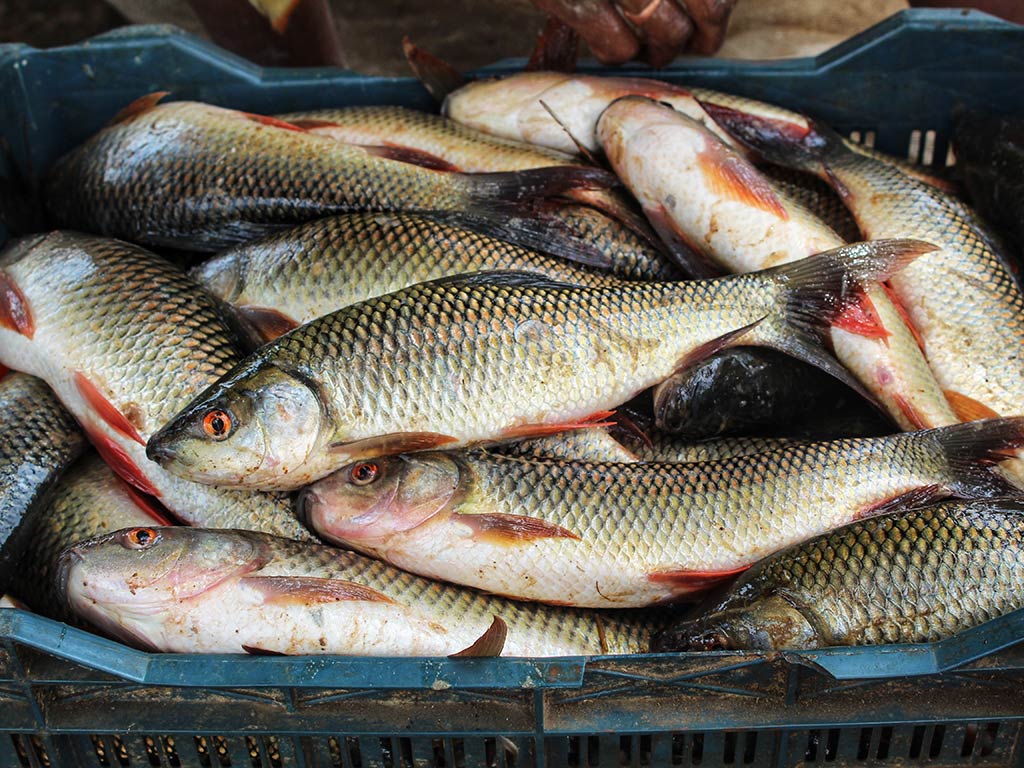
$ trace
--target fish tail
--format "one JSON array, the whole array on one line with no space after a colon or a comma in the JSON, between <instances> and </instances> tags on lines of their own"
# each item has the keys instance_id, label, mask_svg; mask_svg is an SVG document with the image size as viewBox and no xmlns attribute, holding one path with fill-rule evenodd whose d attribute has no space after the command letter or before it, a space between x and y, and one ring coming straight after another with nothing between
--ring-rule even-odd
<instances>
[{"instance_id":1,"label":"fish tail","mask_svg":"<svg viewBox=\"0 0 1024 768\"><path fill-rule=\"evenodd\" d=\"M851 152L840 135L830 128L803 116L789 120L774 114L770 117L700 99L701 105L715 121L723 129L771 163L821 175L827 175L829 166L838 159L849 156Z\"/></svg>"},{"instance_id":2,"label":"fish tail","mask_svg":"<svg viewBox=\"0 0 1024 768\"><path fill-rule=\"evenodd\" d=\"M845 383L872 403L876 400L827 349L826 331L849 307L855 305L863 296L863 285L885 280L921 255L936 250L935 246L922 241L906 239L889 239L850 244L759 273L775 283L780 291L777 315L768 317L753 331L757 343L774 348L817 367Z\"/></svg>"},{"instance_id":3,"label":"fish tail","mask_svg":"<svg viewBox=\"0 0 1024 768\"><path fill-rule=\"evenodd\" d=\"M965 498L1014 496L1023 496L1024 491L1008 481L991 469L991 465L1013 456L1013 451L1024 446L1024 416L981 420L937 428L920 434L933 441L936 449L949 468L948 488L954 494Z\"/></svg>"}]
</instances>

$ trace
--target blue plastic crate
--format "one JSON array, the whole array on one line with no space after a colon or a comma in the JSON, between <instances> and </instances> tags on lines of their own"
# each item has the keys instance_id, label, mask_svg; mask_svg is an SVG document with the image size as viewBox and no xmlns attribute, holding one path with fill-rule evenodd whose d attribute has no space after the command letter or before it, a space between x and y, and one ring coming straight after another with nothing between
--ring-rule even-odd
<instances>
[{"instance_id":1,"label":"blue plastic crate","mask_svg":"<svg viewBox=\"0 0 1024 768\"><path fill-rule=\"evenodd\" d=\"M1024 766L1024 610L937 644L763 654L721 653L582 658L481 660L202 656L143 653L23 611L0 610L0 766L202 766L374 768L504 766L656 766L937 765ZM1024 29L975 12L914 10L893 18L818 58L766 63L692 59L657 73L630 67L627 72L738 92L814 113L843 131L891 152L940 164L948 161L949 113L956 104L1024 114ZM35 181L55 158L91 134L134 97L157 90L237 108L270 113L341 105L389 103L431 109L432 101L410 78L370 78L336 70L262 69L173 29L148 27L118 31L71 47L44 51L0 44L0 134L20 177ZM520 63L488 67L483 74L511 73Z\"/></svg>"}]
</instances>

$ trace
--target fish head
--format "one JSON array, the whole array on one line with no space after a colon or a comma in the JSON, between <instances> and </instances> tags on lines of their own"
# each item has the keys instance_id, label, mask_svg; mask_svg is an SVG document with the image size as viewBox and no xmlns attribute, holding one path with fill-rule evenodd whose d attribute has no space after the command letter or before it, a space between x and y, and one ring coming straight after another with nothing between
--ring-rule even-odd
<instances>
[{"instance_id":1,"label":"fish head","mask_svg":"<svg viewBox=\"0 0 1024 768\"><path fill-rule=\"evenodd\" d=\"M323 441L322 427L327 422L319 394L305 381L275 366L254 366L223 380L206 391L149 439L146 455L171 472L190 480L229 487L256 487L264 489L286 489L302 486L308 480L296 474Z\"/></svg>"},{"instance_id":2,"label":"fish head","mask_svg":"<svg viewBox=\"0 0 1024 768\"><path fill-rule=\"evenodd\" d=\"M133 527L98 536L67 548L60 555L58 567L59 590L71 611L121 637L148 647L162 616L181 603L198 597L229 580L262 567L267 559L259 540L243 532L192 529L187 527Z\"/></svg>"},{"instance_id":3,"label":"fish head","mask_svg":"<svg viewBox=\"0 0 1024 768\"><path fill-rule=\"evenodd\" d=\"M364 549L385 543L391 537L422 526L451 507L465 481L464 465L451 454L436 452L381 457L354 463L303 490L298 499L298 508L305 523L324 539L337 543L349 543Z\"/></svg>"},{"instance_id":4,"label":"fish head","mask_svg":"<svg viewBox=\"0 0 1024 768\"><path fill-rule=\"evenodd\" d=\"M817 630L800 609L780 595L774 594L746 605L715 612L678 624L660 636L653 646L656 651L776 650L817 648L825 644Z\"/></svg>"},{"instance_id":5,"label":"fish head","mask_svg":"<svg viewBox=\"0 0 1024 768\"><path fill-rule=\"evenodd\" d=\"M243 268L243 261L238 249L230 249L201 263L189 271L190 277L203 286L208 292L225 301L232 302L236 300L240 294L244 285Z\"/></svg>"}]
</instances>

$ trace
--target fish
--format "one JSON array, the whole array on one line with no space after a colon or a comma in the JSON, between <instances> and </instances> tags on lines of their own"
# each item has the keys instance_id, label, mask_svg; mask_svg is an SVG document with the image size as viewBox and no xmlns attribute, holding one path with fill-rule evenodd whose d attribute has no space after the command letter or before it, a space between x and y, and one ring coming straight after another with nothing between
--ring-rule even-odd
<instances>
[{"instance_id":1,"label":"fish","mask_svg":"<svg viewBox=\"0 0 1024 768\"><path fill-rule=\"evenodd\" d=\"M914 240L858 244L772 271L705 282L633 283L591 288L563 284L540 276L509 272L485 272L428 282L350 306L306 324L262 347L220 378L149 438L147 456L181 478L228 487L286 491L306 485L360 458L443 447L452 448L552 434L572 427L599 426L609 411L687 364L738 340L779 348L847 376L819 347L815 328L858 296L860 283L882 278L931 246Z\"/></svg>"},{"instance_id":2,"label":"fish","mask_svg":"<svg viewBox=\"0 0 1024 768\"><path fill-rule=\"evenodd\" d=\"M591 428L559 433L554 435L493 446L492 450L501 455L530 458L549 458L579 461L614 462L634 463L639 460L636 452L632 451L603 428Z\"/></svg>"},{"instance_id":3,"label":"fish","mask_svg":"<svg viewBox=\"0 0 1024 768\"><path fill-rule=\"evenodd\" d=\"M704 104L718 122L772 162L817 174L835 188L851 211L865 237L884 237L889 233L925 238L940 248L888 281L919 337L927 361L958 419L965 420L1021 413L1024 400L1024 357L1016 351L1024 348L1024 296L991 236L983 229L977 216L963 203L937 188L909 176L896 167L854 150L830 128L803 115L773 109L772 118L760 115L760 106L721 105L708 102Z\"/></svg>"},{"instance_id":4,"label":"fish","mask_svg":"<svg viewBox=\"0 0 1024 768\"><path fill-rule=\"evenodd\" d=\"M195 525L252 528L298 538L311 538L295 518L287 495L232 491L184 481L145 458L146 439L173 414L242 359L240 343L225 318L229 313L180 270L143 248L120 241L80 233L58 231L14 241L0 253L0 363L45 380L112 468L140 491L156 497L179 520Z\"/></svg>"},{"instance_id":5,"label":"fish","mask_svg":"<svg viewBox=\"0 0 1024 768\"><path fill-rule=\"evenodd\" d=\"M23 526L49 490L86 447L87 443L81 430L43 381L21 373L11 372L0 377L0 593L5 591L24 545Z\"/></svg>"},{"instance_id":6,"label":"fish","mask_svg":"<svg viewBox=\"0 0 1024 768\"><path fill-rule=\"evenodd\" d=\"M842 200L830 186L820 179L802 172L774 165L761 165L756 168L780 192L783 199L791 200L814 215L833 231L843 242L853 242L861 239L859 228Z\"/></svg>"},{"instance_id":7,"label":"fish","mask_svg":"<svg viewBox=\"0 0 1024 768\"><path fill-rule=\"evenodd\" d=\"M657 463L683 463L706 462L749 456L782 448L795 442L787 438L767 437L727 437L698 441L680 440L674 436L663 433L656 433L648 437L648 444L640 441L635 444L631 443L627 445L639 461Z\"/></svg>"},{"instance_id":8,"label":"fish","mask_svg":"<svg viewBox=\"0 0 1024 768\"><path fill-rule=\"evenodd\" d=\"M654 617L562 609L519 603L427 580L351 552L248 531L140 526L93 538L62 553L59 583L70 606L84 619L129 644L149 650L190 653L339 654L358 656L556 656L637 653L659 626Z\"/></svg>"},{"instance_id":9,"label":"fish","mask_svg":"<svg viewBox=\"0 0 1024 768\"><path fill-rule=\"evenodd\" d=\"M1024 504L1017 498L949 502L858 521L777 553L748 570L725 592L656 638L652 651L775 650L938 641L1024 606Z\"/></svg>"},{"instance_id":10,"label":"fish","mask_svg":"<svg viewBox=\"0 0 1024 768\"><path fill-rule=\"evenodd\" d=\"M329 217L226 250L191 270L191 276L216 297L230 304L264 344L303 324L347 306L437 278L484 270L507 270L536 273L563 282L589 286L612 285L617 281L608 273L525 249L462 227L415 214L361 213ZM656 271L648 276L661 279L667 275Z\"/></svg>"},{"instance_id":11,"label":"fish","mask_svg":"<svg viewBox=\"0 0 1024 768\"><path fill-rule=\"evenodd\" d=\"M648 218L665 240L680 243L674 253L695 252L694 261L711 263L741 273L791 262L843 244L837 234L793 200L787 200L740 154L732 150L698 122L666 106L642 97L624 97L611 104L598 119L598 138L613 168L640 202ZM907 430L952 424L958 421L921 350L913 328L904 321L905 311L881 286L869 286L861 303L838 316L829 335L837 357L879 401L900 428ZM674 384L654 395L661 428L669 428L665 408L678 406L680 386Z\"/></svg>"},{"instance_id":12,"label":"fish","mask_svg":"<svg viewBox=\"0 0 1024 768\"><path fill-rule=\"evenodd\" d=\"M333 214L361 210L435 211L456 214L473 210L499 227L508 212L575 188L604 188L615 184L614 177L598 168L554 167L507 174L461 174L420 166L385 146L372 148L342 143L270 117L189 101L158 103L163 94L151 94L132 103L99 132L56 162L45 180L44 196L51 221L61 228L85 230L146 244L198 251L216 251L287 226ZM531 230L541 244L551 244L557 235L540 226L532 230L511 227L505 234L527 238ZM576 240L566 247L571 253L585 246Z\"/></svg>"},{"instance_id":13,"label":"fish","mask_svg":"<svg viewBox=\"0 0 1024 768\"><path fill-rule=\"evenodd\" d=\"M643 607L669 601L686 600L739 573L771 553L856 519L946 496L987 497L1016 494L1014 488L989 468L1005 449L1024 445L1024 417L976 422L892 436L784 446L776 450L712 462L676 464L620 463L514 458L486 452L425 452L359 461L301 491L297 504L304 521L324 540L383 559L400 568L512 598L591 608Z\"/></svg>"},{"instance_id":14,"label":"fish","mask_svg":"<svg viewBox=\"0 0 1024 768\"><path fill-rule=\"evenodd\" d=\"M12 580L12 591L24 600L38 612L61 621L76 622L58 590L58 560L62 549L100 534L109 533L128 526L151 525L167 525L170 521L159 504L124 482L109 468L95 452L89 451L76 461L42 502L39 513L28 517L17 561L17 569Z\"/></svg>"}]
</instances>

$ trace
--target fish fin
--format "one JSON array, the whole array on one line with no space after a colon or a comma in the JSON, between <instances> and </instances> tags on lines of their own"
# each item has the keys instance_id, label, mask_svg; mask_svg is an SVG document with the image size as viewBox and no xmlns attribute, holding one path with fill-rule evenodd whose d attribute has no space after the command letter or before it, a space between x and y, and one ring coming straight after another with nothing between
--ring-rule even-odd
<instances>
[{"instance_id":1,"label":"fish fin","mask_svg":"<svg viewBox=\"0 0 1024 768\"><path fill-rule=\"evenodd\" d=\"M702 96L697 101L720 127L769 162L788 167L810 172L827 179L825 172L829 162L852 152L844 143L842 137L830 128L802 116L803 123L786 120L782 118L770 118L718 104Z\"/></svg>"},{"instance_id":2,"label":"fish fin","mask_svg":"<svg viewBox=\"0 0 1024 768\"><path fill-rule=\"evenodd\" d=\"M614 419L614 425L609 430L613 437L618 442L622 442L615 433L626 437L631 436L638 440L640 443L649 448L653 448L653 442L649 434L637 424L635 420L622 410L615 412ZM624 445L623 447L631 453L635 453Z\"/></svg>"},{"instance_id":3,"label":"fish fin","mask_svg":"<svg viewBox=\"0 0 1024 768\"><path fill-rule=\"evenodd\" d=\"M928 505L950 495L938 484L931 484L910 490L870 506L860 511L855 517L859 519L906 511Z\"/></svg>"},{"instance_id":4,"label":"fish fin","mask_svg":"<svg viewBox=\"0 0 1024 768\"><path fill-rule=\"evenodd\" d=\"M142 438L137 429L105 395L80 371L76 371L73 376L76 388L79 393L90 407L108 426L125 437L145 446L147 442Z\"/></svg>"},{"instance_id":5,"label":"fish fin","mask_svg":"<svg viewBox=\"0 0 1024 768\"><path fill-rule=\"evenodd\" d=\"M169 516L171 515L162 504L152 497L142 492L133 485L125 482L123 486L126 492L138 508L160 526L174 526L179 524Z\"/></svg>"},{"instance_id":6,"label":"fish fin","mask_svg":"<svg viewBox=\"0 0 1024 768\"><path fill-rule=\"evenodd\" d=\"M285 121L296 127L315 133L317 129L332 128L340 127L338 122L316 118L296 118Z\"/></svg>"},{"instance_id":7,"label":"fish fin","mask_svg":"<svg viewBox=\"0 0 1024 768\"><path fill-rule=\"evenodd\" d=\"M571 72L575 70L579 52L579 35L573 28L553 15L548 14L544 27L538 35L534 49L523 71L544 71Z\"/></svg>"},{"instance_id":8,"label":"fish fin","mask_svg":"<svg viewBox=\"0 0 1024 768\"><path fill-rule=\"evenodd\" d=\"M459 442L458 438L438 433L428 432L409 432L407 433L392 433L356 441L339 441L331 443L328 447L329 454L342 453L355 460L380 456L436 449Z\"/></svg>"},{"instance_id":9,"label":"fish fin","mask_svg":"<svg viewBox=\"0 0 1024 768\"><path fill-rule=\"evenodd\" d=\"M580 155L593 165L599 167L603 167L603 165L585 143L576 137L568 126L544 100L540 99L539 104L558 125L574 145Z\"/></svg>"},{"instance_id":10,"label":"fish fin","mask_svg":"<svg viewBox=\"0 0 1024 768\"><path fill-rule=\"evenodd\" d=\"M461 285L466 287L483 286L538 288L560 290L575 290L578 286L535 273L503 270L486 270L465 274L448 276L429 281L435 284Z\"/></svg>"},{"instance_id":11,"label":"fish fin","mask_svg":"<svg viewBox=\"0 0 1024 768\"><path fill-rule=\"evenodd\" d=\"M877 240L847 245L758 273L776 282L783 294L783 311L769 318L756 329L753 342L776 349L817 367L843 382L884 413L884 409L870 393L825 348L824 332L848 304L863 295L864 283L881 281L898 271L922 254L936 250L936 246L916 240Z\"/></svg>"},{"instance_id":12,"label":"fish fin","mask_svg":"<svg viewBox=\"0 0 1024 768\"><path fill-rule=\"evenodd\" d=\"M751 566L745 565L737 568L715 571L676 570L670 569L651 572L647 576L648 581L658 584L664 584L670 586L676 594L680 597L694 593L705 591L718 584L747 570Z\"/></svg>"},{"instance_id":13,"label":"fish fin","mask_svg":"<svg viewBox=\"0 0 1024 768\"><path fill-rule=\"evenodd\" d=\"M954 390L944 390L943 394L957 418L964 422L970 422L985 419L1000 418L1000 414L977 400Z\"/></svg>"},{"instance_id":14,"label":"fish fin","mask_svg":"<svg viewBox=\"0 0 1024 768\"><path fill-rule=\"evenodd\" d=\"M665 245L672 260L689 276L700 279L714 278L725 274L724 270L712 260L710 256L685 233L678 228L664 207L644 207L644 213L651 226Z\"/></svg>"},{"instance_id":15,"label":"fish fin","mask_svg":"<svg viewBox=\"0 0 1024 768\"><path fill-rule=\"evenodd\" d=\"M376 590L366 586L342 579L295 576L244 576L239 583L254 589L262 594L265 602L280 605L329 603L343 601L357 601L395 603L391 598Z\"/></svg>"},{"instance_id":16,"label":"fish fin","mask_svg":"<svg viewBox=\"0 0 1024 768\"><path fill-rule=\"evenodd\" d=\"M607 189L620 185L617 177L605 169L580 165L534 167L526 170L467 174L462 177L468 186L471 198L468 202L470 206L490 202L525 204L528 211L534 208L537 201L568 194L580 189Z\"/></svg>"},{"instance_id":17,"label":"fish fin","mask_svg":"<svg viewBox=\"0 0 1024 768\"><path fill-rule=\"evenodd\" d=\"M254 113L239 111L245 118L257 123L290 131L299 132L306 132L306 129L294 123L290 122L271 116Z\"/></svg>"},{"instance_id":18,"label":"fish fin","mask_svg":"<svg viewBox=\"0 0 1024 768\"><path fill-rule=\"evenodd\" d=\"M248 654L256 656L284 656L287 655L281 652L262 648L257 646L242 644L242 649Z\"/></svg>"},{"instance_id":19,"label":"fish fin","mask_svg":"<svg viewBox=\"0 0 1024 768\"><path fill-rule=\"evenodd\" d=\"M717 138L709 137L705 139L705 148L697 154L697 164L710 190L714 195L765 211L784 221L789 219L789 213L777 196L775 190L765 177L743 158L720 142Z\"/></svg>"},{"instance_id":20,"label":"fish fin","mask_svg":"<svg viewBox=\"0 0 1024 768\"><path fill-rule=\"evenodd\" d=\"M390 143L378 145L359 145L366 152L374 156L393 160L445 172L461 172L461 169L442 158L428 152L414 148Z\"/></svg>"},{"instance_id":21,"label":"fish fin","mask_svg":"<svg viewBox=\"0 0 1024 768\"><path fill-rule=\"evenodd\" d=\"M966 498L1001 496L1020 496L1022 491L997 473L990 470L989 466L1009 457L1008 450L1021 448L1024 444L1024 416L975 421L938 428L917 434L931 441L948 468L949 476L946 486L952 494Z\"/></svg>"},{"instance_id":22,"label":"fish fin","mask_svg":"<svg viewBox=\"0 0 1024 768\"><path fill-rule=\"evenodd\" d=\"M249 0L250 4L254 6L257 11L266 18L272 28L277 34L282 35L287 31L288 24L292 14L302 0L286 0L274 2L267 2L263 0Z\"/></svg>"},{"instance_id":23,"label":"fish fin","mask_svg":"<svg viewBox=\"0 0 1024 768\"><path fill-rule=\"evenodd\" d=\"M249 305L236 306L236 310L246 325L251 328L257 340L268 343L298 327L301 324L278 310L272 308Z\"/></svg>"},{"instance_id":24,"label":"fish fin","mask_svg":"<svg viewBox=\"0 0 1024 768\"><path fill-rule=\"evenodd\" d=\"M503 514L471 514L453 513L452 519L466 525L474 530L473 538L483 540L487 540L493 543L506 545L552 538L565 538L580 540L580 536L565 528L540 519L526 516Z\"/></svg>"},{"instance_id":25,"label":"fish fin","mask_svg":"<svg viewBox=\"0 0 1024 768\"><path fill-rule=\"evenodd\" d=\"M152 109L163 99L170 94L170 91L157 91L137 98L117 112L111 120L107 123L107 127L126 122Z\"/></svg>"},{"instance_id":26,"label":"fish fin","mask_svg":"<svg viewBox=\"0 0 1024 768\"><path fill-rule=\"evenodd\" d=\"M128 483L144 493L157 498L161 497L160 493L151 483L139 467L124 450L112 439L94 426L82 424L88 438L106 464L119 476Z\"/></svg>"},{"instance_id":27,"label":"fish fin","mask_svg":"<svg viewBox=\"0 0 1024 768\"><path fill-rule=\"evenodd\" d=\"M576 233L551 211L542 206L530 211L499 203L477 205L470 209L433 214L427 214L429 217L532 250L548 254L601 270L609 270L615 265L611 255L598 248L591 240Z\"/></svg>"},{"instance_id":28,"label":"fish fin","mask_svg":"<svg viewBox=\"0 0 1024 768\"><path fill-rule=\"evenodd\" d=\"M888 347L888 339L893 334L885 328L876 308L867 293L862 293L860 296L846 303L832 322L832 327L870 339L882 340Z\"/></svg>"},{"instance_id":29,"label":"fish fin","mask_svg":"<svg viewBox=\"0 0 1024 768\"><path fill-rule=\"evenodd\" d=\"M761 318L743 327L726 333L700 345L685 355L683 359L678 362L676 368L676 373L682 372L690 368L694 365L707 359L724 349L734 345L763 322L766 318Z\"/></svg>"},{"instance_id":30,"label":"fish fin","mask_svg":"<svg viewBox=\"0 0 1024 768\"><path fill-rule=\"evenodd\" d=\"M32 311L26 298L15 281L5 271L0 271L0 326L14 331L31 340L34 336L34 321Z\"/></svg>"},{"instance_id":31,"label":"fish fin","mask_svg":"<svg viewBox=\"0 0 1024 768\"><path fill-rule=\"evenodd\" d=\"M557 434L564 431L612 426L616 423L609 419L614 415L614 411L606 410L594 413L574 421L557 423L523 424L507 428L501 431L500 436L501 440L539 437L547 435Z\"/></svg>"},{"instance_id":32,"label":"fish fin","mask_svg":"<svg viewBox=\"0 0 1024 768\"><path fill-rule=\"evenodd\" d=\"M403 53L414 74L427 91L438 103L442 103L448 94L458 89L467 83L465 76L449 63L438 57L423 50L413 43L407 34L402 40Z\"/></svg>"},{"instance_id":33,"label":"fish fin","mask_svg":"<svg viewBox=\"0 0 1024 768\"><path fill-rule=\"evenodd\" d=\"M912 321L906 308L888 281L879 283L882 289L888 297L892 305L914 338L923 355L925 352L925 344L922 337Z\"/></svg>"},{"instance_id":34,"label":"fish fin","mask_svg":"<svg viewBox=\"0 0 1024 768\"><path fill-rule=\"evenodd\" d=\"M901 394L897 393L892 396L894 403L909 423L917 430L922 430L930 428L936 425L931 424L916 410L911 402Z\"/></svg>"},{"instance_id":35,"label":"fish fin","mask_svg":"<svg viewBox=\"0 0 1024 768\"><path fill-rule=\"evenodd\" d=\"M449 655L449 658L468 658L497 657L501 655L507 638L508 626L499 616L494 616L488 629L473 643L464 650Z\"/></svg>"}]
</instances>

